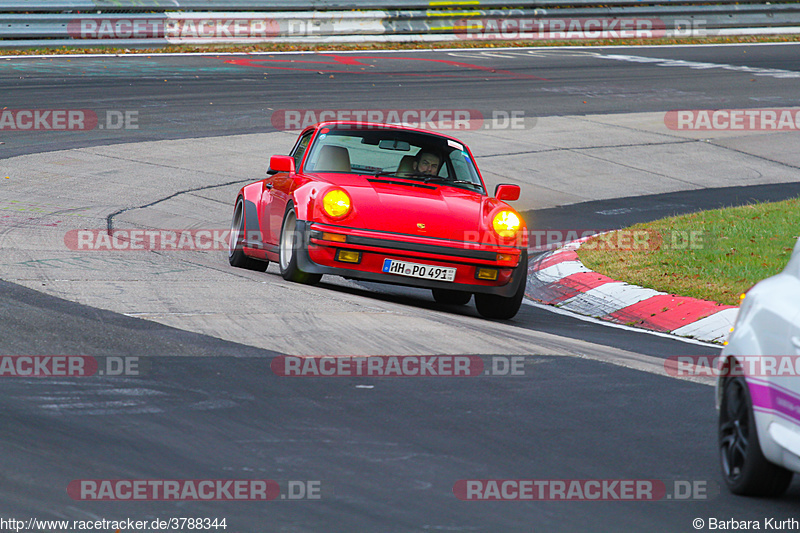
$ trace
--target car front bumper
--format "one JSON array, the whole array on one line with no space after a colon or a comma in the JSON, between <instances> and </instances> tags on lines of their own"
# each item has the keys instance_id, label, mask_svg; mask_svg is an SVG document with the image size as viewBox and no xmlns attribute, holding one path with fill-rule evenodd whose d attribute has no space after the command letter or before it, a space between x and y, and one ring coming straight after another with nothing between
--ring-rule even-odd
<instances>
[{"instance_id":1,"label":"car front bumper","mask_svg":"<svg viewBox=\"0 0 800 533\"><path fill-rule=\"evenodd\" d=\"M297 220L298 241L306 244L298 249L298 268L308 273L337 275L347 278L432 289L445 289L475 293L484 293L507 297L515 295L527 276L527 249L508 246L468 243L347 228ZM381 270L385 259L391 259L441 267L453 267L457 269L454 281L450 282L425 279L386 273ZM359 263L342 262L336 259L340 249L359 253ZM497 280L477 279L476 274L477 269L496 269ZM326 240L323 235L338 235L344 242Z\"/></svg>"}]
</instances>

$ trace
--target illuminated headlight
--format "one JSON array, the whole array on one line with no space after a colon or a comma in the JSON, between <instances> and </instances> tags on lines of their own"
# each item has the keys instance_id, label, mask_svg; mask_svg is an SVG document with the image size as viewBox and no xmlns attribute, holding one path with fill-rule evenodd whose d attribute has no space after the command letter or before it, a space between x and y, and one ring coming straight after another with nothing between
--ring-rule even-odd
<instances>
[{"instance_id":1,"label":"illuminated headlight","mask_svg":"<svg viewBox=\"0 0 800 533\"><path fill-rule=\"evenodd\" d=\"M350 212L351 206L351 199L345 191L340 189L333 189L325 194L323 198L323 209L327 215L333 218L343 218Z\"/></svg>"},{"instance_id":2,"label":"illuminated headlight","mask_svg":"<svg viewBox=\"0 0 800 533\"><path fill-rule=\"evenodd\" d=\"M494 230L500 237L507 238L514 237L519 229L521 224L519 217L514 211L504 210L496 214L493 220L492 225Z\"/></svg>"}]
</instances>

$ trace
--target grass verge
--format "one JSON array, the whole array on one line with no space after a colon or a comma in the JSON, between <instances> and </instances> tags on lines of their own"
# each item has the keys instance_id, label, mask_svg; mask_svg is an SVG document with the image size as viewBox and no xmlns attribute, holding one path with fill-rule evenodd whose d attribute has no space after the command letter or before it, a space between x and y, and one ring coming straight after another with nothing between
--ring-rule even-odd
<instances>
[{"instance_id":1,"label":"grass verge","mask_svg":"<svg viewBox=\"0 0 800 533\"><path fill-rule=\"evenodd\" d=\"M739 305L739 295L757 282L780 272L786 265L800 233L800 197L784 201L748 205L689 214L637 225L588 240L578 251L579 258L590 269L618 280L668 293L716 301L724 304Z\"/></svg>"},{"instance_id":2,"label":"grass verge","mask_svg":"<svg viewBox=\"0 0 800 533\"><path fill-rule=\"evenodd\" d=\"M579 46L621 46L696 44L738 44L800 42L800 35L754 35L746 36L696 38L576 40L530 41L457 41L340 44L320 44L262 43L250 45L243 44L191 45L175 45L156 48L136 48L75 46L50 48L46 47L15 50L11 49L5 50L0 48L0 56L87 54L145 54L168 53L236 53L271 52L336 51L399 50L424 50L449 48L493 48Z\"/></svg>"}]
</instances>

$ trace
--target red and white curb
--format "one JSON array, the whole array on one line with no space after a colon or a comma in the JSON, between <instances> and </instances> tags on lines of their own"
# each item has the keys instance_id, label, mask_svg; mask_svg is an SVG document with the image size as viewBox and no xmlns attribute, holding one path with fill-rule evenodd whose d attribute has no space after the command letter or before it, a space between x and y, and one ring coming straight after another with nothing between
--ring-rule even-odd
<instances>
[{"instance_id":1,"label":"red and white curb","mask_svg":"<svg viewBox=\"0 0 800 533\"><path fill-rule=\"evenodd\" d=\"M586 238L570 243L559 249L544 253L530 261L526 296L543 303L556 306L564 310L616 323L692 338L703 341L720 343L726 339L735 320L738 307L700 299L678 296L621 282L588 269L579 260L576 251Z\"/></svg>"}]
</instances>

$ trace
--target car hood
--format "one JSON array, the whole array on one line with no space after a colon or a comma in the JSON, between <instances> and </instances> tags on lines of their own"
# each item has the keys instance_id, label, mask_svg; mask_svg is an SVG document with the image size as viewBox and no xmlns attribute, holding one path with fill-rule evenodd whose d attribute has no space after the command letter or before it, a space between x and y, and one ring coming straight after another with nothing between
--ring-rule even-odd
<instances>
[{"instance_id":1,"label":"car hood","mask_svg":"<svg viewBox=\"0 0 800 533\"><path fill-rule=\"evenodd\" d=\"M343 187L351 197L354 212L347 225L381 231L457 240L477 240L485 225L483 221L487 197L477 192L457 187L418 183L408 184L398 180L375 178L358 185L353 184Z\"/></svg>"}]
</instances>

